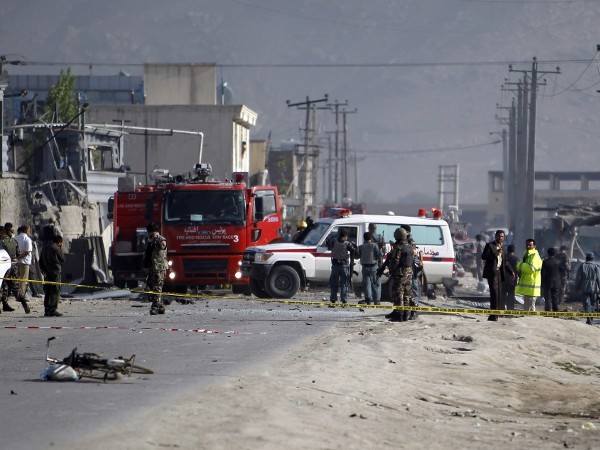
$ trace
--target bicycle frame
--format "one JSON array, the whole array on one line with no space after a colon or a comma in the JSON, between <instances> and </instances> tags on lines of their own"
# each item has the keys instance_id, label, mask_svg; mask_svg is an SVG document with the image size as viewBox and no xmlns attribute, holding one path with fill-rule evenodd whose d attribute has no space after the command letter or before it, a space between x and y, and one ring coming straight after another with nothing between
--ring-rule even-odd
<instances>
[{"instance_id":1,"label":"bicycle frame","mask_svg":"<svg viewBox=\"0 0 600 450\"><path fill-rule=\"evenodd\" d=\"M120 356L117 358L105 358L95 353L77 353L77 347L71 351L70 355L61 360L49 356L49 344L57 337L50 337L47 341L46 364L67 366L75 371L79 377L96 378L103 378L105 382L109 378L116 379L123 375L131 376L132 373L151 374L154 372L150 369L135 365L135 354L128 358Z\"/></svg>"}]
</instances>

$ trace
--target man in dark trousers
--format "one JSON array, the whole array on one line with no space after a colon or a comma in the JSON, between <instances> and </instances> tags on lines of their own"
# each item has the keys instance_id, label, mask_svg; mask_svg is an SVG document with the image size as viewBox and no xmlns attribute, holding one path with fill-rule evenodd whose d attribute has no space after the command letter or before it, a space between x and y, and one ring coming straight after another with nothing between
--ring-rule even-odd
<instances>
[{"instance_id":1,"label":"man in dark trousers","mask_svg":"<svg viewBox=\"0 0 600 450\"><path fill-rule=\"evenodd\" d=\"M558 306L560 298L561 276L559 268L560 264L559 260L555 257L556 253L556 248L550 247L547 251L547 257L543 260L541 270L541 283L542 295L545 301L545 311L558 311Z\"/></svg>"},{"instance_id":2,"label":"man in dark trousers","mask_svg":"<svg viewBox=\"0 0 600 450\"><path fill-rule=\"evenodd\" d=\"M60 287L62 266L64 262L64 256L62 248L63 238L59 235L54 235L51 242L46 243L42 249L39 263L45 281L44 288L45 295L44 300L45 316L50 317L59 317L63 315L57 309L60 299Z\"/></svg>"},{"instance_id":3,"label":"man in dark trousers","mask_svg":"<svg viewBox=\"0 0 600 450\"><path fill-rule=\"evenodd\" d=\"M515 310L515 290L517 282L517 276L514 277L506 276L502 288L502 293L503 299L502 303L504 307L508 310ZM519 258L515 254L515 246L511 244L507 246L507 263L511 268L516 276L517 272L516 268Z\"/></svg>"},{"instance_id":4,"label":"man in dark trousers","mask_svg":"<svg viewBox=\"0 0 600 450\"><path fill-rule=\"evenodd\" d=\"M488 280L490 295L490 310L496 310L500 309L502 296L502 285L508 275L514 277L515 275L512 269L507 263L507 255L503 245L505 237L505 232L501 230L496 230L494 241L487 243L482 253L481 258L485 261L482 276ZM499 316L492 314L488 318L489 321L497 321Z\"/></svg>"},{"instance_id":5,"label":"man in dark trousers","mask_svg":"<svg viewBox=\"0 0 600 450\"><path fill-rule=\"evenodd\" d=\"M580 293L583 304L583 308L585 312L593 313L595 308L595 303L596 295L600 293L600 267L593 262L594 256L592 253L586 253L586 261L578 267L575 282L575 288L578 293ZM592 317L586 317L586 324L592 325L593 321Z\"/></svg>"},{"instance_id":6,"label":"man in dark trousers","mask_svg":"<svg viewBox=\"0 0 600 450\"><path fill-rule=\"evenodd\" d=\"M564 246L560 246L560 250L555 257L558 261L559 265L559 270L561 277L561 285L559 295L559 304L565 302L566 290L570 274L570 270L571 266L570 258L568 252L568 247Z\"/></svg>"}]
</instances>

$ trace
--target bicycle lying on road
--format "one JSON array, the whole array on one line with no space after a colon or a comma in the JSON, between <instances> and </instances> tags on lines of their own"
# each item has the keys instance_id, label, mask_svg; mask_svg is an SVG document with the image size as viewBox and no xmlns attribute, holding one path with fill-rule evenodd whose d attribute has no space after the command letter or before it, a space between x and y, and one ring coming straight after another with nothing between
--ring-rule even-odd
<instances>
[{"instance_id":1,"label":"bicycle lying on road","mask_svg":"<svg viewBox=\"0 0 600 450\"><path fill-rule=\"evenodd\" d=\"M130 377L132 373L137 374L154 374L153 370L145 367L141 366L135 364L135 354L128 358L120 356L116 358L105 358L95 353L78 353L75 347L70 354L70 355L61 360L49 356L49 344L57 337L50 337L47 341L46 366L42 372L41 378L44 380L71 380L78 379L82 377L109 380L113 380L118 379L125 375Z\"/></svg>"}]
</instances>

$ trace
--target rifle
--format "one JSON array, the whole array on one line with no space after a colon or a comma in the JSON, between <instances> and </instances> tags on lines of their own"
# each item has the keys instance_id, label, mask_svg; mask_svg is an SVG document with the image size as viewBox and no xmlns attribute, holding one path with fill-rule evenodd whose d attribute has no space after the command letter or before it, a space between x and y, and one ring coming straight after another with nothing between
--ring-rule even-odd
<instances>
[{"instance_id":1,"label":"rifle","mask_svg":"<svg viewBox=\"0 0 600 450\"><path fill-rule=\"evenodd\" d=\"M388 253L387 253L385 261L382 264L378 269L377 272L377 276L380 277L382 276L385 269L389 266L391 254L392 254L394 246L394 242L390 241L390 246L391 244L392 250Z\"/></svg>"}]
</instances>

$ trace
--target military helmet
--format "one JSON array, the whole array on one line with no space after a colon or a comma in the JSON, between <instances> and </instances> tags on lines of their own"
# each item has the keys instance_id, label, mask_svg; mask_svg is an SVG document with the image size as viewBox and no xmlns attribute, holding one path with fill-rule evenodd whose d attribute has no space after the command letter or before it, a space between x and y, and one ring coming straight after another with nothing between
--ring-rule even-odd
<instances>
[{"instance_id":1,"label":"military helmet","mask_svg":"<svg viewBox=\"0 0 600 450\"><path fill-rule=\"evenodd\" d=\"M402 228L398 227L394 232L394 238L397 240L406 240L408 236L407 231Z\"/></svg>"}]
</instances>

